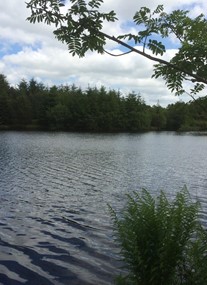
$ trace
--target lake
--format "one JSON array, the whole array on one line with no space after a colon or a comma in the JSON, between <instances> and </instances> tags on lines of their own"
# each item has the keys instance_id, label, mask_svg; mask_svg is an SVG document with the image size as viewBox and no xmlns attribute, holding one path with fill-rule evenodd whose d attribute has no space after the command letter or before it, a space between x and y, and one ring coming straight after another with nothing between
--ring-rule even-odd
<instances>
[{"instance_id":1,"label":"lake","mask_svg":"<svg viewBox=\"0 0 207 285\"><path fill-rule=\"evenodd\" d=\"M204 224L207 219L207 135L189 133L179 134L173 132L134 134L84 134L62 133L26 132L0 132L0 197L1 201L0 214L0 284L9 285L27 284L31 285L64 284L97 285L112 284L114 276L120 271L119 250L114 241L113 230L107 204L109 203L117 212L121 211L126 201L125 194L146 188L154 195L158 195L160 190L165 190L169 197L174 197L175 193L186 184L192 196L200 201L202 206L201 217Z\"/></svg>"}]
</instances>

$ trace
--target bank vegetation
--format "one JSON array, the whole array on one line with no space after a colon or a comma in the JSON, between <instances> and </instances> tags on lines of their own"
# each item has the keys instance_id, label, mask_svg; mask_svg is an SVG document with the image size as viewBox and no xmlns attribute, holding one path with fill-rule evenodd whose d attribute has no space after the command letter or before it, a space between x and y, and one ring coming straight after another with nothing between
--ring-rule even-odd
<instances>
[{"instance_id":1,"label":"bank vegetation","mask_svg":"<svg viewBox=\"0 0 207 285\"><path fill-rule=\"evenodd\" d=\"M0 78L0 129L19 130L23 129L30 130L48 130L61 131L84 132L130 132L155 131L207 131L207 96L185 103L181 101L163 108L159 104L152 106L147 105L141 96L132 92L126 96L122 96L118 91L112 90L108 90L104 87L99 88L93 87L89 87L83 91L80 87L64 85L49 87L32 79L28 82L23 79L16 87L10 86L5 76L1 73Z\"/></svg>"}]
</instances>

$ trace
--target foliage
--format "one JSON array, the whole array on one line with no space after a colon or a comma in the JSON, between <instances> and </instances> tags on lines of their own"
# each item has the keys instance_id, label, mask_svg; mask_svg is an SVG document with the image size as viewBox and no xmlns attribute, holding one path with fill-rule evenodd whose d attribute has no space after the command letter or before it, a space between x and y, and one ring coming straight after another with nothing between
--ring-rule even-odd
<instances>
[{"instance_id":1,"label":"foliage","mask_svg":"<svg viewBox=\"0 0 207 285\"><path fill-rule=\"evenodd\" d=\"M207 62L206 58L207 50L207 38L203 36L206 32L207 28L207 19L201 14L195 18L191 18L188 11L180 10L176 10L170 13L165 13L163 5L158 5L156 9L153 11L146 7L142 7L139 11L135 12L133 19L128 21L133 23L138 31L134 34L130 33L115 37L107 33L103 32L104 22L113 22L118 20L114 11L104 12L101 6L104 0L92 0L88 1L82 0L71 0L68 9L61 9L64 5L64 1L58 0L49 0L45 1L39 0L32 0L27 3L27 8L31 9L31 15L27 18L31 23L42 22L55 25L54 32L57 39L67 44L69 52L73 55L84 56L88 50L95 51L99 53L106 52L104 48L107 39L111 40L127 49L130 52L134 52L158 63L154 67L154 71L153 78L163 77L168 88L177 95L181 95L186 91L185 84L187 80L190 89L188 92L191 97L193 97L204 89L207 83ZM176 53L169 62L160 57L166 52L165 39L175 36L178 43L178 49ZM136 45L142 46L142 50L136 48Z\"/></svg>"},{"instance_id":2,"label":"foliage","mask_svg":"<svg viewBox=\"0 0 207 285\"><path fill-rule=\"evenodd\" d=\"M40 22L44 22L48 24L54 23L56 27L54 33L58 40L65 42L68 46L69 51L74 55L77 54L81 57L83 57L87 50L96 51L100 53L104 52L103 46L105 45L105 36L99 33L102 27L104 21L112 22L116 20L114 11L110 11L109 13L103 13L99 12L100 5L103 3L103 0L93 0L89 1L79 0L71 0L71 5L66 14L62 14L61 7L64 6L63 1L58 0L42 1L33 0L26 4L29 9L30 7L32 12L31 17L28 18L31 23Z\"/></svg>"},{"instance_id":3,"label":"foliage","mask_svg":"<svg viewBox=\"0 0 207 285\"><path fill-rule=\"evenodd\" d=\"M204 97L190 103L177 102L164 108L158 105L154 106L147 106L139 94L131 93L124 97L118 92L114 90L107 90L103 87L99 88L89 88L83 91L75 86L57 86L47 87L33 79L28 82L23 80L15 87L10 87L5 76L0 74L0 82L1 86L0 97L0 129L6 129L35 128L49 130L81 131L88 132L136 132L152 130L158 131L163 130L184 131L197 130L207 130L207 114L206 110L207 102L207 97Z\"/></svg>"},{"instance_id":4,"label":"foliage","mask_svg":"<svg viewBox=\"0 0 207 285\"><path fill-rule=\"evenodd\" d=\"M167 119L166 114L166 110L159 105L158 105L151 107L151 125L152 129L154 126L155 130L160 131L164 129L166 129L166 125Z\"/></svg>"},{"instance_id":5,"label":"foliage","mask_svg":"<svg viewBox=\"0 0 207 285\"><path fill-rule=\"evenodd\" d=\"M168 112L167 113L167 129L170 130L178 130L188 121L189 115L189 109L187 105L183 102L178 102L174 104L170 104L167 108Z\"/></svg>"},{"instance_id":6,"label":"foliage","mask_svg":"<svg viewBox=\"0 0 207 285\"><path fill-rule=\"evenodd\" d=\"M165 194L161 192L158 198L154 199L146 190L142 190L141 195L137 192L127 196L128 200L120 218L111 207L110 210L114 223L117 238L121 248L121 254L126 265L128 273L118 279L118 284L154 285L195 284L205 285L207 281L207 233L198 220L198 211L199 207L198 203L193 203L185 186L182 191L178 192L174 201L168 200Z\"/></svg>"}]
</instances>

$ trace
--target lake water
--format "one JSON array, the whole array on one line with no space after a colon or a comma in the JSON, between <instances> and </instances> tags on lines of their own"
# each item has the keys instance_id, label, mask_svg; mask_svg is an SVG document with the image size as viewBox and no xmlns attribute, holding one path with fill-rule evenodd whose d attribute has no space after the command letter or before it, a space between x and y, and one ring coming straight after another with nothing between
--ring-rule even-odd
<instances>
[{"instance_id":1,"label":"lake water","mask_svg":"<svg viewBox=\"0 0 207 285\"><path fill-rule=\"evenodd\" d=\"M119 250L115 244L107 203L120 212L126 200L125 194L145 187L154 195L158 195L160 189L165 190L168 195L173 197L177 191L186 184L192 196L200 200L202 205L202 219L204 223L207 219L207 135L164 133L126 134L88 134L25 132L0 132L0 280L0 284L9 285L27 284L32 285L63 284L97 285L112 284L114 276L119 270Z\"/></svg>"}]
</instances>

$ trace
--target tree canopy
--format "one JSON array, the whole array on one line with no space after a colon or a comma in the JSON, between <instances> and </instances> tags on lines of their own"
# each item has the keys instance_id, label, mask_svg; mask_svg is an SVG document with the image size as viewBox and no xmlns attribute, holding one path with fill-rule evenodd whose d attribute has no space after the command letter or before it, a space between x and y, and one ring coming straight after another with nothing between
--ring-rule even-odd
<instances>
[{"instance_id":1,"label":"tree canopy","mask_svg":"<svg viewBox=\"0 0 207 285\"><path fill-rule=\"evenodd\" d=\"M69 52L73 55L84 56L88 50L102 53L107 52L105 48L107 39L111 40L124 47L129 52L133 52L145 57L155 62L153 77L157 78L162 77L165 81L168 88L178 96L186 92L193 98L206 87L207 81L207 37L204 36L207 30L207 21L203 13L192 19L189 15L189 11L181 10L175 10L170 13L165 13L163 5L158 5L156 9L152 11L148 7L143 7L138 11L135 12L133 19L129 19L135 26L137 30L136 34L129 33L124 35L114 36L104 32L104 22L113 22L118 21L115 11L111 11L103 12L102 5L105 0L70 0L70 4L67 9L63 9L65 0L49 0L45 1L39 0L32 0L27 3L27 8L31 9L31 15L26 19L32 23L39 22L43 22L49 25L54 23L54 33L57 38L68 46ZM162 58L166 51L165 40L173 35L177 39L178 45L177 53L168 61ZM142 46L141 50L136 46Z\"/></svg>"},{"instance_id":2,"label":"tree canopy","mask_svg":"<svg viewBox=\"0 0 207 285\"><path fill-rule=\"evenodd\" d=\"M65 85L49 87L37 82L34 78L27 82L24 78L15 87L11 86L4 75L0 73L0 130L9 129L43 130L89 132L132 132L168 130L173 131L207 131L207 112L201 112L200 106L207 106L207 95L189 103L179 102L169 105L165 109L158 104L154 106L150 106L146 104L139 94L133 93L123 96L117 91L113 90L108 90L104 87L99 88L93 88L89 87L86 91L73 85L71 86Z\"/></svg>"}]
</instances>

